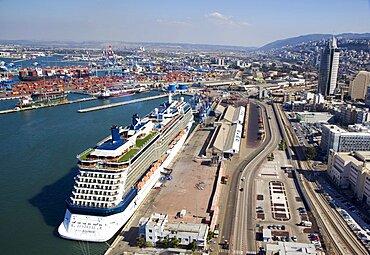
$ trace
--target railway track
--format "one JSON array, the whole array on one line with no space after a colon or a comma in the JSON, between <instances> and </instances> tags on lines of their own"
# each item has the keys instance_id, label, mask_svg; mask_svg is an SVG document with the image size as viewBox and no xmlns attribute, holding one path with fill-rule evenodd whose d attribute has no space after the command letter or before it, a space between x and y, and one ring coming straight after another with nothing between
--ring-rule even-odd
<instances>
[{"instance_id":1,"label":"railway track","mask_svg":"<svg viewBox=\"0 0 370 255\"><path fill-rule=\"evenodd\" d=\"M320 189L315 181L308 181L307 178L302 178L302 174L297 174L299 181L302 185L303 191L310 202L311 208L314 213L317 222L324 235L324 240L327 245L327 252L330 254L370 254L366 249L353 234L347 225L334 209L329 206L322 195L318 195L314 190ZM281 121L282 121L281 126L288 145L288 150L291 150L290 145L292 145L296 148L299 147L297 139L292 134L292 130L283 116L279 107L276 107ZM292 152L296 154L297 160L292 160L296 168L309 171L312 170L310 165L305 161L300 160L305 159L302 151L296 150Z\"/></svg>"}]
</instances>

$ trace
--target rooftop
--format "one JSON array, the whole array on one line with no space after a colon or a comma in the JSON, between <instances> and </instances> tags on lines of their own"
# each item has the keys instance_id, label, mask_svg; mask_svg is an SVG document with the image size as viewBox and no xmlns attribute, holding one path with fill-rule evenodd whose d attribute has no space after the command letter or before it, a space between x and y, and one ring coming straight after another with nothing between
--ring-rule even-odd
<instances>
[{"instance_id":1,"label":"rooftop","mask_svg":"<svg viewBox=\"0 0 370 255\"><path fill-rule=\"evenodd\" d=\"M266 246L266 250L270 255L270 252L274 252L274 254L276 253L280 255L316 255L317 253L314 244L301 243L289 242L279 242L276 244L267 244Z\"/></svg>"},{"instance_id":2,"label":"rooftop","mask_svg":"<svg viewBox=\"0 0 370 255\"><path fill-rule=\"evenodd\" d=\"M339 152L336 154L346 162L351 162L356 165L358 166L362 166L363 165L368 169L370 169L370 151L358 151L354 152ZM364 164L365 162L365 166Z\"/></svg>"},{"instance_id":3,"label":"rooftop","mask_svg":"<svg viewBox=\"0 0 370 255\"><path fill-rule=\"evenodd\" d=\"M230 122L233 122L234 118L233 119L236 108L231 105L229 105L226 110L225 115L224 113L223 119L224 119Z\"/></svg>"}]
</instances>

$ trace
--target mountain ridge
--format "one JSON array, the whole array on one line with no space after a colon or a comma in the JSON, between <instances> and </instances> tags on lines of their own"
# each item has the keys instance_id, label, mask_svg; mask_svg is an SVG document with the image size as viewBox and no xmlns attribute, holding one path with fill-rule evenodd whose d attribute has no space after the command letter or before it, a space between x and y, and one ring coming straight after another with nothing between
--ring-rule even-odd
<instances>
[{"instance_id":1,"label":"mountain ridge","mask_svg":"<svg viewBox=\"0 0 370 255\"><path fill-rule=\"evenodd\" d=\"M317 41L325 39L325 40L329 39L334 36L337 38L354 39L370 39L370 33L342 33L337 35L329 34L310 34L293 37L277 40L264 45L257 50L270 50L284 47L285 46L293 46L302 43L313 41Z\"/></svg>"}]
</instances>

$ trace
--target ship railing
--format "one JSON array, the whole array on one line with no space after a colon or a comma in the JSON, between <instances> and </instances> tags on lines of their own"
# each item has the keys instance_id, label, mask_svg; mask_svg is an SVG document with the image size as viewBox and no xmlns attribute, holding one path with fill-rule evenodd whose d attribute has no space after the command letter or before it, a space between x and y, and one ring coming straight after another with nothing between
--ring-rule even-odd
<instances>
[{"instance_id":1,"label":"ship railing","mask_svg":"<svg viewBox=\"0 0 370 255\"><path fill-rule=\"evenodd\" d=\"M108 179L100 178L100 179L92 177L87 177L79 176L76 180L76 181L80 181L84 180L84 183L89 184L94 184L111 185L119 185L120 183L119 178L118 180L112 179Z\"/></svg>"},{"instance_id":2,"label":"ship railing","mask_svg":"<svg viewBox=\"0 0 370 255\"><path fill-rule=\"evenodd\" d=\"M83 164L79 163L78 162L78 167L81 169L88 169L95 168L96 164L95 163L89 162L88 163L84 162Z\"/></svg>"},{"instance_id":3,"label":"ship railing","mask_svg":"<svg viewBox=\"0 0 370 255\"><path fill-rule=\"evenodd\" d=\"M99 146L103 144L109 140L111 139L111 135L110 135L106 137L99 142L98 141L97 146Z\"/></svg>"},{"instance_id":4,"label":"ship railing","mask_svg":"<svg viewBox=\"0 0 370 255\"><path fill-rule=\"evenodd\" d=\"M135 154L136 155L134 155L128 160L130 164L134 162L140 155L141 154L142 154L145 148L151 144L156 140L159 138L158 132L157 134L152 137L152 138L145 142Z\"/></svg>"},{"instance_id":5,"label":"ship railing","mask_svg":"<svg viewBox=\"0 0 370 255\"><path fill-rule=\"evenodd\" d=\"M83 159L79 158L77 159L81 162L88 163L97 163L101 161L101 159L95 158L87 158Z\"/></svg>"},{"instance_id":6,"label":"ship railing","mask_svg":"<svg viewBox=\"0 0 370 255\"><path fill-rule=\"evenodd\" d=\"M93 164L90 165L78 164L78 166L80 169L87 170L95 170L108 171L120 171L125 170L128 166L128 164L122 165L112 166Z\"/></svg>"},{"instance_id":7,"label":"ship railing","mask_svg":"<svg viewBox=\"0 0 370 255\"><path fill-rule=\"evenodd\" d=\"M148 144L154 140L158 135L157 131L155 135L154 135L139 148L145 148L147 144Z\"/></svg>"},{"instance_id":8,"label":"ship railing","mask_svg":"<svg viewBox=\"0 0 370 255\"><path fill-rule=\"evenodd\" d=\"M101 185L115 187L115 186L119 186L120 182L119 180L118 180L111 184L112 183L104 183L103 181L99 181L99 182L95 180L94 179L94 183L93 181L86 181L90 179L85 178L82 178L80 177L76 179L76 184L87 185ZM81 180L84 179L86 180ZM89 176L88 178L90 178Z\"/></svg>"},{"instance_id":9,"label":"ship railing","mask_svg":"<svg viewBox=\"0 0 370 255\"><path fill-rule=\"evenodd\" d=\"M123 177L119 176L114 176L114 175L110 177L106 177L92 176L81 174L80 173L77 177L78 180L84 179L91 180L110 181L114 181L119 182L119 180Z\"/></svg>"},{"instance_id":10,"label":"ship railing","mask_svg":"<svg viewBox=\"0 0 370 255\"><path fill-rule=\"evenodd\" d=\"M81 160L80 158L85 155L89 154L89 152L90 152L94 149L91 148L89 148L87 149L81 153L76 156L77 158Z\"/></svg>"},{"instance_id":11,"label":"ship railing","mask_svg":"<svg viewBox=\"0 0 370 255\"><path fill-rule=\"evenodd\" d=\"M118 195L118 191L112 192L102 191L100 192L105 192L108 194L100 194L88 193L84 193L78 192L74 190L73 189L72 194L75 196L89 196L106 197L113 197ZM81 198L75 197L72 198L79 199Z\"/></svg>"},{"instance_id":12,"label":"ship railing","mask_svg":"<svg viewBox=\"0 0 370 255\"><path fill-rule=\"evenodd\" d=\"M114 204L116 201L116 199L104 200L87 199L79 198L71 198L72 203L74 201L78 202L78 201L90 203L107 203ZM105 207L100 207L103 208Z\"/></svg>"},{"instance_id":13,"label":"ship railing","mask_svg":"<svg viewBox=\"0 0 370 255\"><path fill-rule=\"evenodd\" d=\"M78 164L78 167L83 170L93 170L110 171L121 171L125 170L129 166L128 164L122 165L112 165L110 162L109 164L111 165L101 164L92 164L90 165Z\"/></svg>"},{"instance_id":14,"label":"ship railing","mask_svg":"<svg viewBox=\"0 0 370 255\"><path fill-rule=\"evenodd\" d=\"M116 166L120 166L117 168L122 169L122 165L123 167L124 168L128 167L128 165L129 165L127 161L123 162L119 162L109 161L111 162L107 162L106 165L108 164Z\"/></svg>"},{"instance_id":15,"label":"ship railing","mask_svg":"<svg viewBox=\"0 0 370 255\"><path fill-rule=\"evenodd\" d=\"M84 190L92 190L90 189L105 191L116 191L120 189L120 187L119 186L113 187L110 188L112 189L103 188L87 187L78 186L74 185L73 189L75 190L79 189ZM86 193L80 193L83 194L88 194ZM79 183L84 184L86 183L82 183L81 182ZM96 185L99 186L103 186L101 185Z\"/></svg>"}]
</instances>

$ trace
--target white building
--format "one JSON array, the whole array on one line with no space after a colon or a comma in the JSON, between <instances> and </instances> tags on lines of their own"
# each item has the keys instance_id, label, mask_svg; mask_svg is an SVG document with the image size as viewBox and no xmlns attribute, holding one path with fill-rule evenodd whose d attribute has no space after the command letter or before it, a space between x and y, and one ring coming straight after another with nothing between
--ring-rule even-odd
<instances>
[{"instance_id":1,"label":"white building","mask_svg":"<svg viewBox=\"0 0 370 255\"><path fill-rule=\"evenodd\" d=\"M170 241L175 237L179 240L180 244L185 246L188 245L194 241L196 241L199 248L203 249L206 248L207 242L207 237L209 229L208 225L204 224L196 223L182 223L184 222L168 223L168 214L153 213L150 218L141 218L139 224L139 233L141 237L145 238L146 242L150 242L154 245L158 242L166 238Z\"/></svg>"},{"instance_id":2,"label":"white building","mask_svg":"<svg viewBox=\"0 0 370 255\"><path fill-rule=\"evenodd\" d=\"M310 112L307 111L303 112L297 112L296 115L297 120L301 122L310 123L327 123L332 117L333 119L333 115L327 112Z\"/></svg>"},{"instance_id":3,"label":"white building","mask_svg":"<svg viewBox=\"0 0 370 255\"><path fill-rule=\"evenodd\" d=\"M353 192L357 199L370 206L370 151L342 152L335 152L331 149L328 161L328 167L327 171L329 176L334 183L341 188L350 188Z\"/></svg>"},{"instance_id":4,"label":"white building","mask_svg":"<svg viewBox=\"0 0 370 255\"><path fill-rule=\"evenodd\" d=\"M266 247L266 254L269 255L275 254L282 255L315 255L317 254L316 249L314 244L308 243L285 242L284 242L278 242L277 244L271 243L267 244Z\"/></svg>"},{"instance_id":5,"label":"white building","mask_svg":"<svg viewBox=\"0 0 370 255\"><path fill-rule=\"evenodd\" d=\"M370 150L370 132L358 132L354 131L350 132L339 127L335 125L323 125L322 128L321 149L328 154L330 149L334 150L336 152L364 151Z\"/></svg>"}]
</instances>

